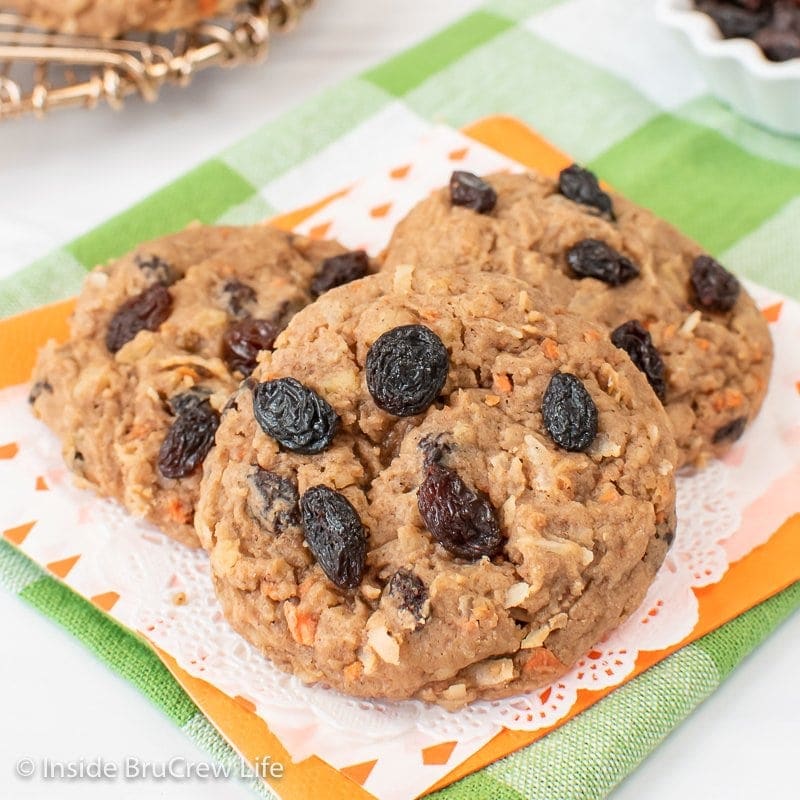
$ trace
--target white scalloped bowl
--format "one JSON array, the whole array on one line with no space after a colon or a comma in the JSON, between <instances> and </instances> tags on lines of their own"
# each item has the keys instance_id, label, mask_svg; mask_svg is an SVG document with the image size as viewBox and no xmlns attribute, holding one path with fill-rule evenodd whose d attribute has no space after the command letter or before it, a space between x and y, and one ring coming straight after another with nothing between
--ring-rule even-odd
<instances>
[{"instance_id":1,"label":"white scalloped bowl","mask_svg":"<svg viewBox=\"0 0 800 800\"><path fill-rule=\"evenodd\" d=\"M714 21L707 14L695 10L693 0L656 0L656 15L659 22L672 29L694 55L698 67L706 78L711 92L741 115L752 121L784 134L800 136L800 58L778 63L769 61L755 43L748 39L724 39Z\"/></svg>"}]
</instances>

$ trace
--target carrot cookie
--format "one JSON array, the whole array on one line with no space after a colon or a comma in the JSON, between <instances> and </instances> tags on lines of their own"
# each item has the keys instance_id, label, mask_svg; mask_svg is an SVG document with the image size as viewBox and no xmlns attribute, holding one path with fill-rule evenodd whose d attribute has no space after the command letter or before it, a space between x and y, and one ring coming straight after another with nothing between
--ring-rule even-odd
<instances>
[{"instance_id":1,"label":"carrot cookie","mask_svg":"<svg viewBox=\"0 0 800 800\"><path fill-rule=\"evenodd\" d=\"M49 343L41 352L34 373L31 397L33 411L61 437L65 461L84 483L121 502L130 511L149 520L180 541L197 546L193 520L202 464L213 442L221 410L234 388L254 369L259 351L269 348L291 316L329 286L364 274L369 265L363 252L348 253L336 243L311 241L264 225L245 228L196 226L138 247L135 251L88 274L70 324L70 339L64 344Z\"/></svg>"},{"instance_id":2,"label":"carrot cookie","mask_svg":"<svg viewBox=\"0 0 800 800\"><path fill-rule=\"evenodd\" d=\"M554 307L547 296L511 276L401 266L330 291L296 315L222 413L216 446L207 459L196 521L201 543L209 551L217 593L231 625L281 667L308 682L322 682L352 695L429 700L449 706L525 691L552 681L638 606L663 559L675 529L674 444L664 410L642 374L600 329Z\"/></svg>"},{"instance_id":3,"label":"carrot cookie","mask_svg":"<svg viewBox=\"0 0 800 800\"><path fill-rule=\"evenodd\" d=\"M105 37L114 37L129 30L164 31L188 26L231 10L240 4L240 0L7 0L6 5L20 12L42 27L68 33L75 33Z\"/></svg>"},{"instance_id":4,"label":"carrot cookie","mask_svg":"<svg viewBox=\"0 0 800 800\"><path fill-rule=\"evenodd\" d=\"M418 204L396 229L387 253L386 266L409 263L448 267L454 264L490 272L511 274L548 291L556 302L583 318L603 325L611 342L628 353L664 404L674 429L681 464L701 466L711 457L723 455L758 412L766 391L772 362L772 344L765 320L738 280L701 248L664 221L618 195L603 191L593 174L573 164L556 181L533 173L524 175L496 174L483 179L468 173L455 173L450 185Z\"/></svg>"}]
</instances>

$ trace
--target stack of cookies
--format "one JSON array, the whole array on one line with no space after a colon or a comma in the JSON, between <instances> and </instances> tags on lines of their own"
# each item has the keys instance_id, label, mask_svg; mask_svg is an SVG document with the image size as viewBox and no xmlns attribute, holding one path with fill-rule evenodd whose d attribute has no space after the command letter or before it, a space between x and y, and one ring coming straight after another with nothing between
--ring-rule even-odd
<instances>
[{"instance_id":1,"label":"stack of cookies","mask_svg":"<svg viewBox=\"0 0 800 800\"><path fill-rule=\"evenodd\" d=\"M556 678L639 606L675 535L675 470L700 468L729 449L757 413L767 387L773 350L764 319L736 278L692 242L652 214L601 188L593 174L574 164L553 180L535 174L478 176L457 171L448 186L420 203L397 228L381 265L334 242L314 241L266 227L191 227L91 272L72 318L70 341L41 351L31 396L34 412L59 434L67 462L82 481L182 542L208 550L217 595L230 624L281 668L356 696L421 699L450 706L529 691Z\"/></svg>"}]
</instances>

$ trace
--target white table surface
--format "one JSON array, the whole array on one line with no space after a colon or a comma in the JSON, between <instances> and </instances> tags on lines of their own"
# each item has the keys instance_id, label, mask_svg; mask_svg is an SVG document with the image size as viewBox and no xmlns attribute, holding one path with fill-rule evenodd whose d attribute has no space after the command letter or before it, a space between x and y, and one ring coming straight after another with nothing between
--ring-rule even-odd
<instances>
[{"instance_id":1,"label":"white table surface","mask_svg":"<svg viewBox=\"0 0 800 800\"><path fill-rule=\"evenodd\" d=\"M322 0L295 36L275 43L268 65L203 75L187 90L169 92L168 102L148 106L134 102L123 112L61 113L43 122L22 120L0 125L0 272L25 263L94 226L315 92L386 58L479 4L474 0ZM118 762L129 756L158 761L176 756L199 762L208 758L132 687L101 664L75 639L7 593L0 591L0 684L3 690L3 722L0 728L0 797L85 798L244 798L252 795L234 782L149 782L121 783L24 781L15 776L14 765L22 757L61 759L99 757ZM661 745L613 794L615 800L719 799L800 797L800 692L797 685L800 660L800 615L795 615L733 673L726 683Z\"/></svg>"}]
</instances>

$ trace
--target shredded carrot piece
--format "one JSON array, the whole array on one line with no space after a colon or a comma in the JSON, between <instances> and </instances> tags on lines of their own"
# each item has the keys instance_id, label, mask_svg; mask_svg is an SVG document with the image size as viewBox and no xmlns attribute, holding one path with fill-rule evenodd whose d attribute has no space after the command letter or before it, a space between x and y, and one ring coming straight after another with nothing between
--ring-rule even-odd
<instances>
[{"instance_id":1,"label":"shredded carrot piece","mask_svg":"<svg viewBox=\"0 0 800 800\"><path fill-rule=\"evenodd\" d=\"M709 349L710 345L710 341L704 338L699 337L695 339L695 344L701 349L705 351Z\"/></svg>"},{"instance_id":2,"label":"shredded carrot piece","mask_svg":"<svg viewBox=\"0 0 800 800\"><path fill-rule=\"evenodd\" d=\"M142 423L136 423L130 430L127 435L127 439L138 439L142 438L148 434L151 429L149 426Z\"/></svg>"},{"instance_id":3,"label":"shredded carrot piece","mask_svg":"<svg viewBox=\"0 0 800 800\"><path fill-rule=\"evenodd\" d=\"M344 668L343 672L346 678L351 681L356 681L363 675L363 665L357 661Z\"/></svg>"},{"instance_id":4,"label":"shredded carrot piece","mask_svg":"<svg viewBox=\"0 0 800 800\"><path fill-rule=\"evenodd\" d=\"M299 612L296 617L296 628L293 632L294 637L298 643L308 646L312 645L313 643L317 627L317 618L311 614L306 612Z\"/></svg>"},{"instance_id":5,"label":"shredded carrot piece","mask_svg":"<svg viewBox=\"0 0 800 800\"><path fill-rule=\"evenodd\" d=\"M557 359L559 354L558 347L555 341L549 338L545 338L542 343L542 349L546 357L551 360Z\"/></svg>"},{"instance_id":6,"label":"shredded carrot piece","mask_svg":"<svg viewBox=\"0 0 800 800\"><path fill-rule=\"evenodd\" d=\"M188 377L194 381L199 380L199 377L195 370L191 367L184 365L180 367L175 371L181 376Z\"/></svg>"},{"instance_id":7,"label":"shredded carrot piece","mask_svg":"<svg viewBox=\"0 0 800 800\"><path fill-rule=\"evenodd\" d=\"M185 524L190 522L192 519L192 509L186 505L179 498L172 498L167 506L167 515L176 522Z\"/></svg>"},{"instance_id":8,"label":"shredded carrot piece","mask_svg":"<svg viewBox=\"0 0 800 800\"><path fill-rule=\"evenodd\" d=\"M543 647L541 647L532 651L531 655L524 663L522 667L523 671L532 671L536 669L562 667L564 666L550 651Z\"/></svg>"},{"instance_id":9,"label":"shredded carrot piece","mask_svg":"<svg viewBox=\"0 0 800 800\"><path fill-rule=\"evenodd\" d=\"M599 501L603 503L609 503L614 502L618 499L619 495L617 491L611 486L607 486L604 490L599 497Z\"/></svg>"},{"instance_id":10,"label":"shredded carrot piece","mask_svg":"<svg viewBox=\"0 0 800 800\"><path fill-rule=\"evenodd\" d=\"M511 392L513 388L513 385L508 375L505 374L493 375L494 383L494 388L501 393L507 394Z\"/></svg>"},{"instance_id":11,"label":"shredded carrot piece","mask_svg":"<svg viewBox=\"0 0 800 800\"><path fill-rule=\"evenodd\" d=\"M724 391L715 395L712 404L715 411L721 411L725 409L735 409L742 405L743 401L743 396L738 390L726 389Z\"/></svg>"},{"instance_id":12,"label":"shredded carrot piece","mask_svg":"<svg viewBox=\"0 0 800 800\"><path fill-rule=\"evenodd\" d=\"M599 332L593 329L589 329L584 332L583 337L585 342L599 341L601 337Z\"/></svg>"}]
</instances>

